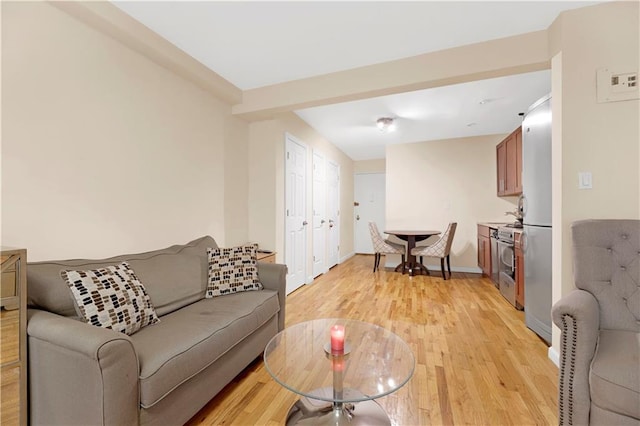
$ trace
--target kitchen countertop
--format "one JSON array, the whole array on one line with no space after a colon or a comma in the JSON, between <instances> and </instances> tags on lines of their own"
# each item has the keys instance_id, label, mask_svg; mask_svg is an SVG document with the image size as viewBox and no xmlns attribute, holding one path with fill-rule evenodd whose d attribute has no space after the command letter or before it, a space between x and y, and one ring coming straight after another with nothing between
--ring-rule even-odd
<instances>
[{"instance_id":1,"label":"kitchen countertop","mask_svg":"<svg viewBox=\"0 0 640 426\"><path fill-rule=\"evenodd\" d=\"M488 227L492 229L496 229L500 227L505 227L505 226L513 224L513 222L478 222L477 224L479 225ZM510 228L514 230L514 232L521 233L523 230L523 228L518 228L512 227Z\"/></svg>"},{"instance_id":2,"label":"kitchen countertop","mask_svg":"<svg viewBox=\"0 0 640 426\"><path fill-rule=\"evenodd\" d=\"M488 227L493 229L497 229L498 227L502 227L507 225L510 222L478 222L477 224L479 225Z\"/></svg>"}]
</instances>

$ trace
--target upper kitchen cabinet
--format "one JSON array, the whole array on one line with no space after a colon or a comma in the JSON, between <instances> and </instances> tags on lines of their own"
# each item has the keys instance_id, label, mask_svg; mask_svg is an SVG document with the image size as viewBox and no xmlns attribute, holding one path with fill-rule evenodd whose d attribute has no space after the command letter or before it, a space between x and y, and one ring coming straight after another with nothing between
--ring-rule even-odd
<instances>
[{"instance_id":1,"label":"upper kitchen cabinet","mask_svg":"<svg viewBox=\"0 0 640 426\"><path fill-rule=\"evenodd\" d=\"M516 169L515 192L518 194L522 194L523 190L522 179L522 161L523 157L522 150L522 128L518 127L514 133L515 137L516 165L515 171Z\"/></svg>"},{"instance_id":2,"label":"upper kitchen cabinet","mask_svg":"<svg viewBox=\"0 0 640 426\"><path fill-rule=\"evenodd\" d=\"M497 169L497 196L509 196L520 195L522 192L522 132L521 127L519 127L496 146Z\"/></svg>"}]
</instances>

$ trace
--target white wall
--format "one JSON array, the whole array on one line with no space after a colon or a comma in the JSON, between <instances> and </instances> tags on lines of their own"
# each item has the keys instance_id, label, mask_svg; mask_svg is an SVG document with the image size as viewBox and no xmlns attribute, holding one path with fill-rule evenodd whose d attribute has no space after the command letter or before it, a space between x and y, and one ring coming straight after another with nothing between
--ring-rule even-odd
<instances>
[{"instance_id":1,"label":"white wall","mask_svg":"<svg viewBox=\"0 0 640 426\"><path fill-rule=\"evenodd\" d=\"M451 258L452 270L480 272L477 266L477 223L484 221L512 221L504 213L515 209L516 197L500 198L496 196L496 146L506 135L486 136L435 141L387 146L387 165L386 226L391 229L431 229L444 231L450 221L458 224L452 247ZM429 259L428 264L440 266L438 259Z\"/></svg>"},{"instance_id":2,"label":"white wall","mask_svg":"<svg viewBox=\"0 0 640 426\"><path fill-rule=\"evenodd\" d=\"M285 261L284 252L278 246L276 237L277 233L276 226L276 197L278 181L278 168L283 166L284 149L277 148L278 144L274 119L251 123L249 127L249 161L248 172L249 176L248 219L248 237L250 241L258 242L261 248L277 251L276 258L277 262L281 263Z\"/></svg>"},{"instance_id":3,"label":"white wall","mask_svg":"<svg viewBox=\"0 0 640 426\"><path fill-rule=\"evenodd\" d=\"M378 159L374 160L370 160L354 161L354 174L367 173L385 173L386 169L386 159Z\"/></svg>"},{"instance_id":4,"label":"white wall","mask_svg":"<svg viewBox=\"0 0 640 426\"><path fill-rule=\"evenodd\" d=\"M247 240L246 224L247 186L246 174L247 124L230 115L230 107L206 91L108 36L80 22L49 3L2 2L2 19L2 245L27 247L29 260L82 257L99 257L159 248L210 234L222 245Z\"/></svg>"},{"instance_id":5,"label":"white wall","mask_svg":"<svg viewBox=\"0 0 640 426\"><path fill-rule=\"evenodd\" d=\"M353 254L353 161L341 151L321 136L293 113L281 115L274 119L250 123L250 149L249 174L250 185L249 194L249 239L277 252L277 262L285 262L284 233L285 206L284 189L284 170L285 134L288 133L308 146L308 170L311 170L312 152L315 148L323 153L327 160L332 160L340 165L340 258L343 259ZM312 252L311 227L308 227L308 253ZM311 196L307 200L309 222L311 217ZM308 189L311 195L311 179L307 179ZM307 267L308 275L311 275L311 259Z\"/></svg>"},{"instance_id":6,"label":"white wall","mask_svg":"<svg viewBox=\"0 0 640 426\"><path fill-rule=\"evenodd\" d=\"M554 168L561 167L561 173L553 176L554 192L561 201L554 204L554 232L560 232L561 247L554 249L553 266L562 270L554 276L553 295L554 301L573 290L572 251L570 224L577 220L592 218L613 218L640 219L640 103L639 99L598 104L596 96L596 70L604 66L616 70L639 72L640 67L640 4L636 2L613 2L565 12L553 23L550 50L554 54L552 78L560 83L553 86L552 96L560 101L560 105L554 105L553 135L554 153L561 153ZM593 190L578 190L578 171L591 171L593 175ZM559 331L554 328L553 345L557 350L559 343Z\"/></svg>"}]
</instances>

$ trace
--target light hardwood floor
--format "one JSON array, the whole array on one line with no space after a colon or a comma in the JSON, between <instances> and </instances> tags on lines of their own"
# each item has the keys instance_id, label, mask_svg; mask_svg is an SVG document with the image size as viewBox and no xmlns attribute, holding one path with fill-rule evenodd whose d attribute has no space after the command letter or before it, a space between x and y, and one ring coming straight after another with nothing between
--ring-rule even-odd
<instances>
[{"instance_id":1,"label":"light hardwood floor","mask_svg":"<svg viewBox=\"0 0 640 426\"><path fill-rule=\"evenodd\" d=\"M286 325L311 319L327 317L341 317L370 322L392 330L410 345L416 357L416 368L413 378L400 390L376 401L387 411L395 425L446 425L457 424L496 425L557 425L557 367L547 358L547 345L525 326L523 313L510 306L490 281L475 274L453 273L452 279L443 281L439 271L432 272L431 276L412 277L389 271L372 272L373 256L357 255L287 297ZM290 407L298 397L274 382L259 358L189 421L188 425L282 425Z\"/></svg>"}]
</instances>

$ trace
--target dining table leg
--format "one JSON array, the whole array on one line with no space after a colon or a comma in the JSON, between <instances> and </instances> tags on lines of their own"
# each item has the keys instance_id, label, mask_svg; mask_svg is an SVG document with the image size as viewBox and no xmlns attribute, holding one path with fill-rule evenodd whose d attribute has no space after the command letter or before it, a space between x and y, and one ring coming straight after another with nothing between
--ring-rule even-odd
<instances>
[{"instance_id":1,"label":"dining table leg","mask_svg":"<svg viewBox=\"0 0 640 426\"><path fill-rule=\"evenodd\" d=\"M417 262L416 257L411 254L412 249L416 247L416 237L412 235L409 235L407 241L407 266L409 270L409 275L413 276L417 274L421 274L430 275L428 269L421 264L423 263Z\"/></svg>"},{"instance_id":2,"label":"dining table leg","mask_svg":"<svg viewBox=\"0 0 640 426\"><path fill-rule=\"evenodd\" d=\"M415 236L411 235L409 235L407 241L407 266L409 270L409 275L412 276L414 275L415 256L414 257L411 253L412 250L415 246Z\"/></svg>"},{"instance_id":3,"label":"dining table leg","mask_svg":"<svg viewBox=\"0 0 640 426\"><path fill-rule=\"evenodd\" d=\"M426 231L422 232L416 231L385 231L386 234L394 235L400 239L407 242L406 262L402 262L396 266L395 271L404 273L408 272L410 276L421 274L430 275L429 270L421 262L417 262L416 257L411 254L411 252L416 246L416 242L422 241L440 233L437 231Z\"/></svg>"}]
</instances>

